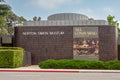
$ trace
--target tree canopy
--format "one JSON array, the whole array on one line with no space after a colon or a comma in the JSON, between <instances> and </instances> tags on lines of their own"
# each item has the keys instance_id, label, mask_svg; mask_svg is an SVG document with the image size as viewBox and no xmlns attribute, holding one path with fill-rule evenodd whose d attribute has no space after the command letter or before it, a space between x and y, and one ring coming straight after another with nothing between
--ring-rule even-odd
<instances>
[{"instance_id":1,"label":"tree canopy","mask_svg":"<svg viewBox=\"0 0 120 80\"><path fill-rule=\"evenodd\" d=\"M118 31L118 35L120 36L120 31L119 24L117 20L113 20L115 19L115 16L109 15L107 16L107 20L109 24L117 27Z\"/></svg>"},{"instance_id":2,"label":"tree canopy","mask_svg":"<svg viewBox=\"0 0 120 80\"><path fill-rule=\"evenodd\" d=\"M7 33L12 34L14 30L13 23L16 24L22 24L23 21L27 21L26 20L23 16L17 16L13 11L12 13L11 7L7 4L6 4L4 0L0 0L0 3L4 2L4 4L0 4L0 34L9 34Z\"/></svg>"},{"instance_id":3,"label":"tree canopy","mask_svg":"<svg viewBox=\"0 0 120 80\"><path fill-rule=\"evenodd\" d=\"M11 7L8 5L4 4L0 4L0 34L8 34L7 30L6 29L6 21L7 23L6 18L11 10Z\"/></svg>"},{"instance_id":4,"label":"tree canopy","mask_svg":"<svg viewBox=\"0 0 120 80\"><path fill-rule=\"evenodd\" d=\"M4 4L0 4L0 16L6 17L9 13L11 9L12 8L8 5Z\"/></svg>"},{"instance_id":5,"label":"tree canopy","mask_svg":"<svg viewBox=\"0 0 120 80\"><path fill-rule=\"evenodd\" d=\"M33 19L33 21L41 21L41 17L38 17L34 16Z\"/></svg>"},{"instance_id":6,"label":"tree canopy","mask_svg":"<svg viewBox=\"0 0 120 80\"><path fill-rule=\"evenodd\" d=\"M107 20L110 25L117 26L118 28L119 24L118 21L113 19L115 19L115 16L109 15L107 16Z\"/></svg>"}]
</instances>

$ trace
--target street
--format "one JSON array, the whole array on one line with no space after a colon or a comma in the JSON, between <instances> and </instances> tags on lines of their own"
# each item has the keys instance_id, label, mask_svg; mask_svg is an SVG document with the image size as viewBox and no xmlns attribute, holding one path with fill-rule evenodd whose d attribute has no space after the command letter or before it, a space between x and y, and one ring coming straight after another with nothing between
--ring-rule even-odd
<instances>
[{"instance_id":1,"label":"street","mask_svg":"<svg viewBox=\"0 0 120 80\"><path fill-rule=\"evenodd\" d=\"M0 80L120 80L120 73L69 73L55 72L0 72Z\"/></svg>"}]
</instances>

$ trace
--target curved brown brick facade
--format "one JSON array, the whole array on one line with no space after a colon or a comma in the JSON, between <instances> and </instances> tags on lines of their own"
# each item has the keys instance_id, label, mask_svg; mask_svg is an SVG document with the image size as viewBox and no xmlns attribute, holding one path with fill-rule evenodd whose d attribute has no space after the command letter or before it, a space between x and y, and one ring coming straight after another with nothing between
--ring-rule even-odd
<instances>
[{"instance_id":1,"label":"curved brown brick facade","mask_svg":"<svg viewBox=\"0 0 120 80\"><path fill-rule=\"evenodd\" d=\"M73 43L73 37L72 33L73 33L72 27L16 27L15 30L15 45L21 47L22 47L27 51L28 51L32 53L32 64L37 64L41 61L48 59L64 59L71 58L72 60L73 56L72 51L73 51L72 49ZM33 34L31 33L24 33L27 32L33 32Z\"/></svg>"},{"instance_id":2,"label":"curved brown brick facade","mask_svg":"<svg viewBox=\"0 0 120 80\"><path fill-rule=\"evenodd\" d=\"M23 47L25 50L26 51L31 52L32 56L32 64L37 64L41 61L49 59L73 59L73 27L71 26L48 26L44 27L15 27L14 45L19 47ZM109 60L113 60L117 59L117 44L116 27L112 26L74 26L77 27L93 27L91 28L97 27L98 29L99 48L99 59L105 61Z\"/></svg>"},{"instance_id":3,"label":"curved brown brick facade","mask_svg":"<svg viewBox=\"0 0 120 80\"><path fill-rule=\"evenodd\" d=\"M116 60L118 55L116 54L118 53L117 50L117 31L116 27L112 26L100 26L99 29L99 42L100 40L99 46L100 50L99 55L100 56L99 59L105 61L112 60Z\"/></svg>"}]
</instances>

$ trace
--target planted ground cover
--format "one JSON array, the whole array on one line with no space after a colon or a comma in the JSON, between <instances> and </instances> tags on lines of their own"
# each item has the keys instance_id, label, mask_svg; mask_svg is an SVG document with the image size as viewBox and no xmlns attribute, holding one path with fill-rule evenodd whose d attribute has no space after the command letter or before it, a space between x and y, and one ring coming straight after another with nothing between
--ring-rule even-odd
<instances>
[{"instance_id":1,"label":"planted ground cover","mask_svg":"<svg viewBox=\"0 0 120 80\"><path fill-rule=\"evenodd\" d=\"M51 60L47 60L39 63L39 67L42 68L47 68L51 69L49 68L58 69L113 69L120 70L120 61L109 61L105 62L101 61L93 61L79 60L53 60L49 59Z\"/></svg>"}]
</instances>

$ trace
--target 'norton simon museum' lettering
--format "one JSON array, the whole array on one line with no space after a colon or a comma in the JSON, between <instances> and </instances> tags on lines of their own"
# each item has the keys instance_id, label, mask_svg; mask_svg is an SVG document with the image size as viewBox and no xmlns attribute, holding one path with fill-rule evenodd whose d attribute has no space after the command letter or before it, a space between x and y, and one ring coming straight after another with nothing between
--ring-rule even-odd
<instances>
[{"instance_id":1,"label":"'norton simon museum' lettering","mask_svg":"<svg viewBox=\"0 0 120 80\"><path fill-rule=\"evenodd\" d=\"M62 31L56 31L52 32L22 32L23 35L63 35L65 33Z\"/></svg>"}]
</instances>

